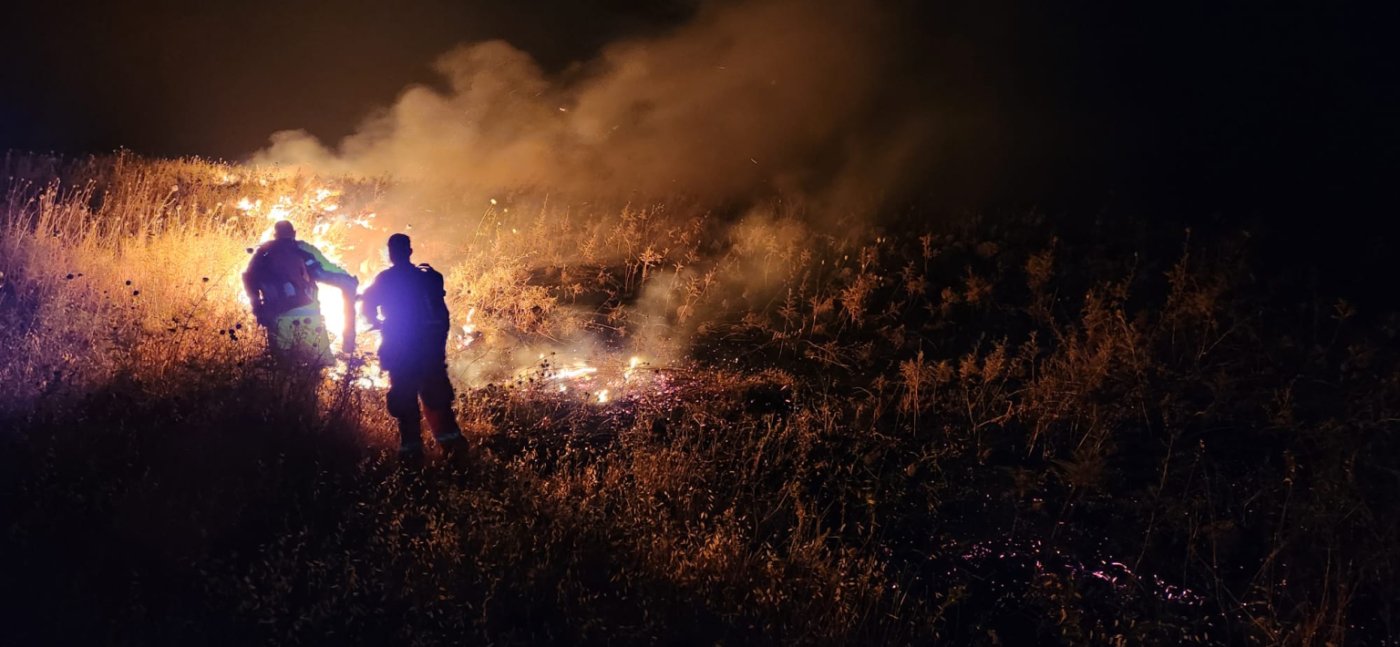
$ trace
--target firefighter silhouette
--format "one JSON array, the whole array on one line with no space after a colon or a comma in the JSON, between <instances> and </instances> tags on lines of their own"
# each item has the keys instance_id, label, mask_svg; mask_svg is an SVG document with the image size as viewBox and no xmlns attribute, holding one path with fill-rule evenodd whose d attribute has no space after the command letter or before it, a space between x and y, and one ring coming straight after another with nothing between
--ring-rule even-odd
<instances>
[{"instance_id":1,"label":"firefighter silhouette","mask_svg":"<svg viewBox=\"0 0 1400 647\"><path fill-rule=\"evenodd\" d=\"M400 433L400 454L406 458L420 456L423 449L421 419L425 416L438 443L446 449L454 449L464 442L452 407L454 391L446 370L446 346L450 325L442 275L425 264L415 266L410 259L412 252L409 236L394 233L388 240L388 252L392 266L378 274L361 299L363 315L381 331L380 365L389 374L390 386L387 396L388 412L397 420Z\"/></svg>"},{"instance_id":2,"label":"firefighter silhouette","mask_svg":"<svg viewBox=\"0 0 1400 647\"><path fill-rule=\"evenodd\" d=\"M282 358L317 367L330 366L335 360L317 296L317 282L326 283L342 290L346 295L347 310L353 315L353 304L358 282L355 277L329 261L315 246L296 239L293 223L283 220L274 224L274 238L256 249L243 276L244 285L256 319L267 331L269 349ZM354 352L353 320L351 315L344 338L344 351Z\"/></svg>"}]
</instances>

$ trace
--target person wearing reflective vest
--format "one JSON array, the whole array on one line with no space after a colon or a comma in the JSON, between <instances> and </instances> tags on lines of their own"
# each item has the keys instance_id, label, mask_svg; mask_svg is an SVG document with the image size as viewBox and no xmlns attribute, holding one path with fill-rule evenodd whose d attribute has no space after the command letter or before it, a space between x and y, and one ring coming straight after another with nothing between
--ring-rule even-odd
<instances>
[{"instance_id":1,"label":"person wearing reflective vest","mask_svg":"<svg viewBox=\"0 0 1400 647\"><path fill-rule=\"evenodd\" d=\"M293 223L284 220L274 224L274 237L256 249L243 276L244 284L254 315L268 333L268 348L281 357L309 365L325 367L334 363L334 356L317 295L317 282L326 283L343 291L347 296L347 304L353 304L358 282L356 278L330 261L313 245L296 239ZM353 332L344 337L346 352L354 352L353 321L352 315L346 328Z\"/></svg>"},{"instance_id":2,"label":"person wearing reflective vest","mask_svg":"<svg viewBox=\"0 0 1400 647\"><path fill-rule=\"evenodd\" d=\"M425 415L438 444L450 451L463 446L464 441L452 407L454 392L446 368L446 344L450 327L443 276L426 264L414 265L410 259L412 252L410 237L400 233L388 239L388 253L392 266L378 274L361 298L362 313L381 333L381 343L378 354L381 367L388 372L390 385L387 395L388 412L397 420L400 434L400 456L410 459L420 457L423 449L421 421Z\"/></svg>"}]
</instances>

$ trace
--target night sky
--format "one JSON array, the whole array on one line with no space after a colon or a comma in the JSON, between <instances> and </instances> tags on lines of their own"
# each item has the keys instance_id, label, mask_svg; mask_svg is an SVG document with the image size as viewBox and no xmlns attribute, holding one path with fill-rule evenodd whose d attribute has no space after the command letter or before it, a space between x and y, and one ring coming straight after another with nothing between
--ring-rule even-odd
<instances>
[{"instance_id":1,"label":"night sky","mask_svg":"<svg viewBox=\"0 0 1400 647\"><path fill-rule=\"evenodd\" d=\"M1137 198L1164 208L1237 213L1247 218L1287 211L1294 218L1316 209L1333 209L1353 221L1394 214L1388 185L1397 170L1397 72L1393 30L1397 9L1378 11L1352 3L1165 3L1148 8L1141 3L968 3L976 6L896 0L880 4L918 29L904 57L910 89L991 114L999 128L966 134L966 150L993 151L998 162L988 171L1009 178L1007 191L1028 202L1068 195L1109 202ZM370 110L389 104L408 83L434 81L430 61L456 43L502 38L532 54L550 71L587 58L614 39L663 31L689 19L695 6L682 0L314 2L136 2L33 1L9 12L7 35L0 44L0 147L69 153L102 152L121 147L152 155L199 155L238 160L263 147L274 131L301 127L330 142L351 132Z\"/></svg>"},{"instance_id":2,"label":"night sky","mask_svg":"<svg viewBox=\"0 0 1400 647\"><path fill-rule=\"evenodd\" d=\"M408 83L433 81L430 62L456 43L496 38L508 39L555 68L590 53L612 38L657 29L683 18L690 9L680 3L603 0L541 3L500 1L454 2L432 0L308 2L259 0L190 2L143 0L115 2L63 1L22 4L0 49L7 63L0 75L3 96L0 147L69 152L107 151L121 146L152 155L204 155L237 160L264 146L272 131L301 127L329 139L346 135L374 107L388 105Z\"/></svg>"}]
</instances>

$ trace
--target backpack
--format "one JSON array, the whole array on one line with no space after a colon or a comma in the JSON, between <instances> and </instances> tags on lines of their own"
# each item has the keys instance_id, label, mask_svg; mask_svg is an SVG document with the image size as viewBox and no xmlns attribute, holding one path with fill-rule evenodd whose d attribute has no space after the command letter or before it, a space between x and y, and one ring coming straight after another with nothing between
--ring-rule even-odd
<instances>
[{"instance_id":1,"label":"backpack","mask_svg":"<svg viewBox=\"0 0 1400 647\"><path fill-rule=\"evenodd\" d=\"M279 314L316 302L316 287L307 269L307 256L293 240L277 240L266 244L257 251L257 268L254 279L262 295L264 308L273 315Z\"/></svg>"},{"instance_id":2,"label":"backpack","mask_svg":"<svg viewBox=\"0 0 1400 647\"><path fill-rule=\"evenodd\" d=\"M429 265L425 263L417 266L417 275L419 286L420 314L420 323L427 329L446 332L450 327L449 321L450 317L445 298L444 276Z\"/></svg>"}]
</instances>

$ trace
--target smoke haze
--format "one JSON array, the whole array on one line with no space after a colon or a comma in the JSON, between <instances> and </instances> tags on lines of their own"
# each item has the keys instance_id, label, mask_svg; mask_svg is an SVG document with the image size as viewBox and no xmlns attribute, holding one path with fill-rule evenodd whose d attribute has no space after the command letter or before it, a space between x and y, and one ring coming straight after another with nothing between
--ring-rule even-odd
<instances>
[{"instance_id":1,"label":"smoke haze","mask_svg":"<svg viewBox=\"0 0 1400 647\"><path fill-rule=\"evenodd\" d=\"M715 3L702 7L690 22L664 35L612 43L594 59L548 74L529 55L502 40L462 45L441 56L435 65L444 87L412 86L392 106L369 117L359 130L332 148L303 131L280 131L254 161L295 165L333 174L379 175L465 187L484 192L529 189L581 199L646 199L682 195L708 202L741 199L776 193L801 194L825 201L868 200L898 190L908 174L902 172L930 137L925 111L905 100L890 73L902 40L897 21L876 4L844 0L767 0L744 4Z\"/></svg>"},{"instance_id":2,"label":"smoke haze","mask_svg":"<svg viewBox=\"0 0 1400 647\"><path fill-rule=\"evenodd\" d=\"M686 355L699 328L738 302L770 302L810 230L843 221L869 222L878 206L910 187L934 138L932 114L900 73L912 48L896 13L883 3L848 0L762 0L745 3L713 2L700 7L691 20L667 33L613 42L595 57L550 73L526 52L501 39L460 45L436 59L441 86L412 85L390 106L370 116L354 134L331 146L302 131L280 131L254 161L292 166L323 175L390 176L394 179L377 224L413 234L422 259L447 266L463 261L455 277L480 307L477 320L488 338L453 364L454 373L475 384L545 359L566 363L623 347L661 365ZM532 277L531 271L564 266L611 272L629 286L611 297L624 306L613 310L589 301L546 306L557 336L547 340L501 333L515 319L496 310L531 302L535 284L548 284L567 294L566 279ZM644 252L664 260L644 279L631 276ZM584 322L615 316L603 337ZM696 299L701 282L713 281L715 299ZM367 237L353 246L360 255L383 244ZM672 246L697 251L688 259L666 256ZM686 244L668 237L693 227ZM721 218L703 217L718 205ZM489 268L512 268L508 277Z\"/></svg>"}]
</instances>

